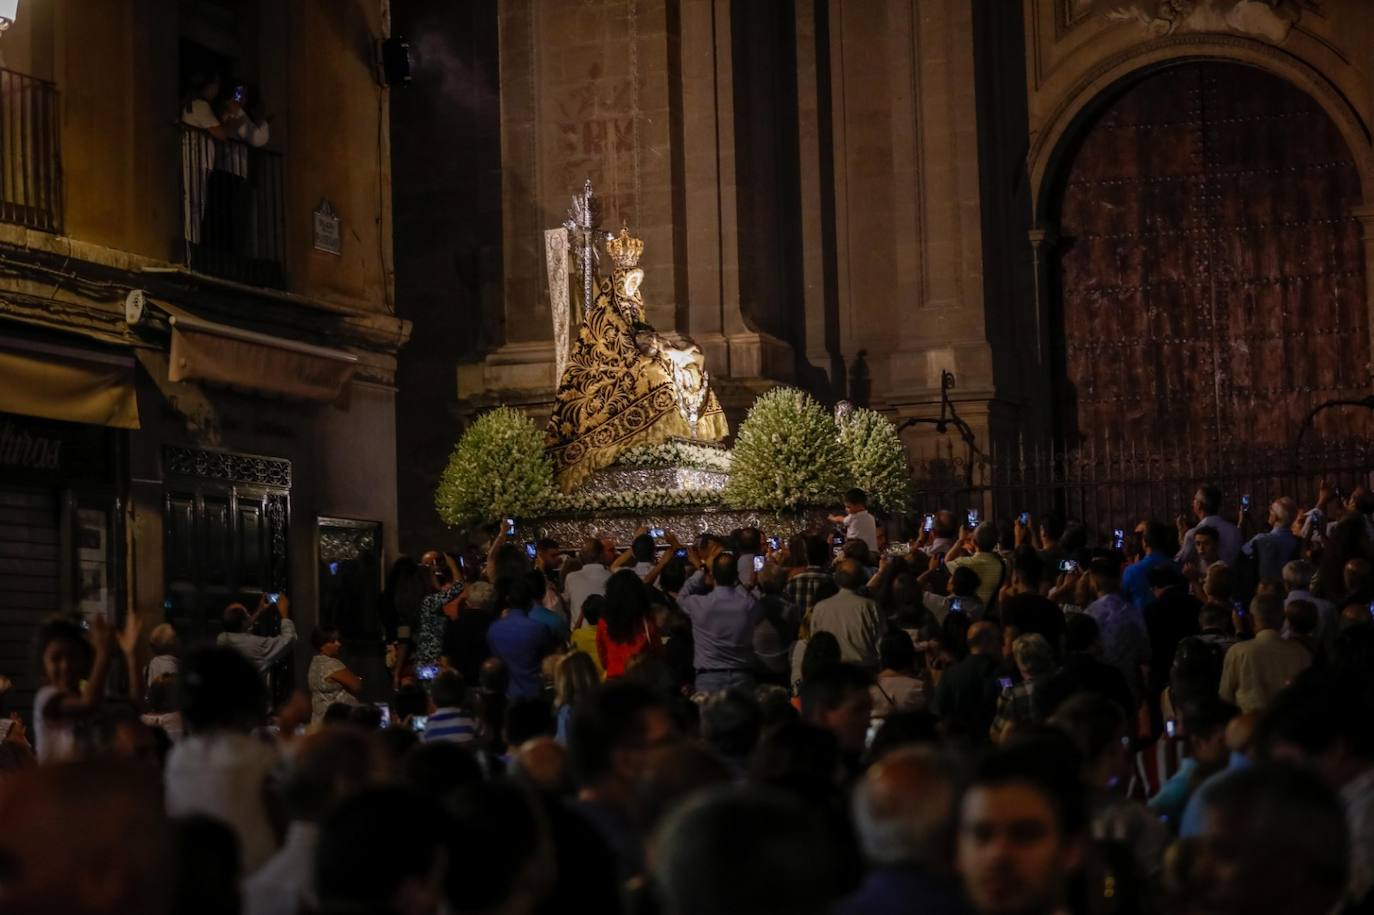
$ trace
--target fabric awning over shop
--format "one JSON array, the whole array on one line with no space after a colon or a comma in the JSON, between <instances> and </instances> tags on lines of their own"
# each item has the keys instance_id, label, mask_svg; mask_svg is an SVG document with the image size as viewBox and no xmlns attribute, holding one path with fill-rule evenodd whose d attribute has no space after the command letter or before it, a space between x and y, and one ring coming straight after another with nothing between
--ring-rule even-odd
<instances>
[{"instance_id":1,"label":"fabric awning over shop","mask_svg":"<svg viewBox=\"0 0 1374 915\"><path fill-rule=\"evenodd\" d=\"M173 382L195 380L292 398L326 402L337 400L355 373L357 357L344 351L317 346L175 314L169 318L172 336L168 379Z\"/></svg>"},{"instance_id":2,"label":"fabric awning over shop","mask_svg":"<svg viewBox=\"0 0 1374 915\"><path fill-rule=\"evenodd\" d=\"M18 338L0 339L0 411L71 422L127 429L140 428L135 389L135 362L133 357Z\"/></svg>"}]
</instances>

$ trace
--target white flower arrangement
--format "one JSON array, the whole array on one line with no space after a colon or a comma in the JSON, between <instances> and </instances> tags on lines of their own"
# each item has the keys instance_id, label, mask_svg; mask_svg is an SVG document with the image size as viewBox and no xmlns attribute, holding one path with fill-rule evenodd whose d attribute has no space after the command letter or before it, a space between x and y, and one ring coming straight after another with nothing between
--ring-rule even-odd
<instances>
[{"instance_id":1,"label":"white flower arrangement","mask_svg":"<svg viewBox=\"0 0 1374 915\"><path fill-rule=\"evenodd\" d=\"M853 411L840 425L840 440L846 454L850 484L865 491L870 505L896 517L910 512L914 493L906 451L893 424L879 412L861 408Z\"/></svg>"},{"instance_id":2,"label":"white flower arrangement","mask_svg":"<svg viewBox=\"0 0 1374 915\"><path fill-rule=\"evenodd\" d=\"M795 388L779 387L758 397L738 430L732 460L731 479L724 492L727 505L773 511L792 511L806 505L825 505L837 499L843 492L848 466L833 417L810 396Z\"/></svg>"},{"instance_id":3,"label":"white flower arrangement","mask_svg":"<svg viewBox=\"0 0 1374 915\"><path fill-rule=\"evenodd\" d=\"M543 434L531 419L519 411L508 407L501 407L477 418L461 436L441 477L435 496L436 509L443 520L451 526L486 523L507 516L533 516L545 511L553 491L552 466L545 452Z\"/></svg>"},{"instance_id":4,"label":"white flower arrangement","mask_svg":"<svg viewBox=\"0 0 1374 915\"><path fill-rule=\"evenodd\" d=\"M662 468L679 467L728 473L731 468L731 452L727 449L680 441L673 441L659 444L635 446L621 453L615 460L615 466L649 468Z\"/></svg>"},{"instance_id":5,"label":"white flower arrangement","mask_svg":"<svg viewBox=\"0 0 1374 915\"><path fill-rule=\"evenodd\" d=\"M576 514L611 511L649 511L722 507L722 500L720 491L700 489L652 490L628 490L616 492L593 492L577 491L568 494L554 493L547 503L546 512Z\"/></svg>"}]
</instances>

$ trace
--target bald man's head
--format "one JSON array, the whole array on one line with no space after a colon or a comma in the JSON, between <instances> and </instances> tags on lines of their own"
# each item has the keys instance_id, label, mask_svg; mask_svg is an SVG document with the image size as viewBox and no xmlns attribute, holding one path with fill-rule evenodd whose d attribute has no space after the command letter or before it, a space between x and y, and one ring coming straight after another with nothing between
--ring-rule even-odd
<instances>
[{"instance_id":1,"label":"bald man's head","mask_svg":"<svg viewBox=\"0 0 1374 915\"><path fill-rule=\"evenodd\" d=\"M836 584L841 588L853 590L859 588L866 580L863 567L860 563L852 559L843 559L835 564L833 575Z\"/></svg>"},{"instance_id":2,"label":"bald man's head","mask_svg":"<svg viewBox=\"0 0 1374 915\"><path fill-rule=\"evenodd\" d=\"M952 770L938 752L925 747L908 747L891 752L870 768L853 796L853 816L865 856L872 865L913 867L932 875L947 875L950 870L950 853L958 792Z\"/></svg>"}]
</instances>

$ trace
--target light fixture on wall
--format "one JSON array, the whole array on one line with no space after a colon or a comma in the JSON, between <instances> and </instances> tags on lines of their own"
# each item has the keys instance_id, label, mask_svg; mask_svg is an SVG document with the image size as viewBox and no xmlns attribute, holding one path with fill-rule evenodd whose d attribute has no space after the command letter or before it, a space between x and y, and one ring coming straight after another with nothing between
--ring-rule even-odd
<instances>
[{"instance_id":1,"label":"light fixture on wall","mask_svg":"<svg viewBox=\"0 0 1374 915\"><path fill-rule=\"evenodd\" d=\"M17 19L17 15L19 0L0 0L0 32L4 31L11 27Z\"/></svg>"}]
</instances>

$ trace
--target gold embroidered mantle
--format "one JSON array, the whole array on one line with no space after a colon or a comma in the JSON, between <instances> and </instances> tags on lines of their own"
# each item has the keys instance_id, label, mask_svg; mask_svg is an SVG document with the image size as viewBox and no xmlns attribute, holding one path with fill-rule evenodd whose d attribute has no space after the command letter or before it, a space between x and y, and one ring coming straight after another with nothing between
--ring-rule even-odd
<instances>
[{"instance_id":1,"label":"gold embroidered mantle","mask_svg":"<svg viewBox=\"0 0 1374 915\"><path fill-rule=\"evenodd\" d=\"M580 329L560 383L546 433L546 446L560 490L568 493L593 472L611 464L620 453L633 446L660 443L673 438L693 438L693 430L680 410L672 356L673 346L652 345L670 343L637 320L642 311L638 293L639 269L617 269L611 278L600 282L597 296ZM719 441L729 433L726 419L713 391L706 390L694 438L703 441Z\"/></svg>"}]
</instances>

